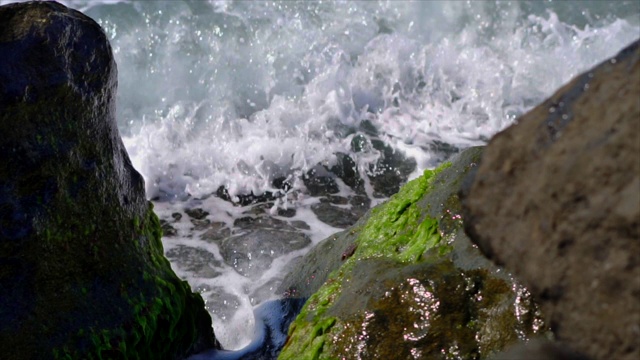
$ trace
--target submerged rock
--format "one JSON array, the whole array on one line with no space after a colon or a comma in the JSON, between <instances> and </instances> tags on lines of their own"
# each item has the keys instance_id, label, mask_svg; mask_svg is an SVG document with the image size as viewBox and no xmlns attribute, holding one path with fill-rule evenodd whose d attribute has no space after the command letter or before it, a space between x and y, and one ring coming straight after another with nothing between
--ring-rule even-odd
<instances>
[{"instance_id":1,"label":"submerged rock","mask_svg":"<svg viewBox=\"0 0 640 360\"><path fill-rule=\"evenodd\" d=\"M352 227L321 242L285 278L280 290L292 298L311 296L289 330L289 338L280 355L279 359L335 359L378 358L382 359L437 358L483 359L509 345L547 331L541 316L526 290L485 258L471 243L463 231L458 193L462 180L481 154L481 148L473 148L464 152L455 160L408 183L386 203L371 210Z\"/></svg>"},{"instance_id":2,"label":"submerged rock","mask_svg":"<svg viewBox=\"0 0 640 360\"><path fill-rule=\"evenodd\" d=\"M217 260L213 254L201 248L196 248L184 245L178 245L166 252L166 256L174 264L194 275L200 278L215 278L221 274L218 269L221 267L221 262Z\"/></svg>"},{"instance_id":3,"label":"submerged rock","mask_svg":"<svg viewBox=\"0 0 640 360\"><path fill-rule=\"evenodd\" d=\"M540 105L519 119L518 123L494 137L487 147L473 182L467 190L465 219L469 232L485 254L511 271L528 286L539 301L552 330L559 341L595 359L640 359L640 40L620 52L616 57L577 77Z\"/></svg>"},{"instance_id":4,"label":"submerged rock","mask_svg":"<svg viewBox=\"0 0 640 360\"><path fill-rule=\"evenodd\" d=\"M242 234L224 239L220 243L220 251L223 258L227 264L233 268L240 274L247 277L257 279L266 271L270 268L274 259L290 252L304 248L310 244L311 240L305 235L296 230L280 229L258 228Z\"/></svg>"},{"instance_id":5,"label":"submerged rock","mask_svg":"<svg viewBox=\"0 0 640 360\"><path fill-rule=\"evenodd\" d=\"M237 234L233 234L216 241L220 249L221 254L226 264L242 275L250 278L257 279L270 268L274 259L293 251L302 249L309 245L311 241L307 236L294 227L289 225L284 221L263 215L254 217L248 216L236 220L234 224L239 230Z\"/></svg>"},{"instance_id":6,"label":"submerged rock","mask_svg":"<svg viewBox=\"0 0 640 360\"><path fill-rule=\"evenodd\" d=\"M210 317L200 296L191 292L189 285L178 278L163 255L160 224L145 196L143 179L132 166L118 133L115 120L116 65L106 36L94 20L54 2L31 2L6 5L0 9L0 189L0 355L11 359L92 358L127 359L178 359L210 347L219 347L212 330Z\"/></svg>"},{"instance_id":7,"label":"submerged rock","mask_svg":"<svg viewBox=\"0 0 640 360\"><path fill-rule=\"evenodd\" d=\"M371 201L366 195L354 195L349 197L331 196L320 198L320 202L312 205L311 209L318 219L324 223L334 227L343 229L355 224L359 218L363 216L370 207Z\"/></svg>"}]
</instances>

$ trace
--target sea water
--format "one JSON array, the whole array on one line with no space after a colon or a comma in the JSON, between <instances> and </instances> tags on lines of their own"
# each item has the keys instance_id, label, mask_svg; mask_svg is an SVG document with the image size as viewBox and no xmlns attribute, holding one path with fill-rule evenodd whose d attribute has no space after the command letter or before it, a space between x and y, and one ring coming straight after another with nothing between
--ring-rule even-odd
<instances>
[{"instance_id":1,"label":"sea water","mask_svg":"<svg viewBox=\"0 0 640 360\"><path fill-rule=\"evenodd\" d=\"M233 350L249 343L253 330L252 308L279 295L274 291L291 261L298 259L314 244L344 227L325 223L312 211L324 195L312 195L301 179L310 169L329 169L339 161L338 154L347 154L363 178L368 207L383 201L386 195L375 192L368 177L375 175L383 151L371 145L373 138L414 164L406 178L413 178L464 147L483 144L574 76L609 57L640 36L640 1L627 1L273 1L189 0L155 1L69 0L60 2L89 14L102 26L112 44L119 71L117 105L118 126L132 161L145 178L147 194L163 222L170 225L162 242L176 272L202 294L213 317L216 335L225 347ZM269 229L299 231L287 248L263 248ZM270 195L266 204L239 201L245 194ZM338 194L348 199L355 192L337 178ZM272 221L269 228L248 227L246 218ZM354 142L365 144L354 149Z\"/></svg>"}]
</instances>

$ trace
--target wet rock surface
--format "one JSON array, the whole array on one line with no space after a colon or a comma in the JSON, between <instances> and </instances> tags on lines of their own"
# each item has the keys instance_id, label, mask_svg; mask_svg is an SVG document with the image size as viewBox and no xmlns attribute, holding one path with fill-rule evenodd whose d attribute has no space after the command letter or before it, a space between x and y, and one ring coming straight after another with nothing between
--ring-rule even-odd
<instances>
[{"instance_id":1,"label":"wet rock surface","mask_svg":"<svg viewBox=\"0 0 640 360\"><path fill-rule=\"evenodd\" d=\"M466 236L463 230L458 192L465 176L475 165L481 154L480 147L464 151L452 164L446 164L407 184L386 203L372 209L352 227L325 240L312 249L286 276L279 290L292 298L311 296L290 328L289 338L280 355L281 359L315 358L324 359L347 358L436 358L444 357L478 359L484 358L508 346L546 331L542 316L527 290L485 258Z\"/></svg>"},{"instance_id":2,"label":"wet rock surface","mask_svg":"<svg viewBox=\"0 0 640 360\"><path fill-rule=\"evenodd\" d=\"M376 164L370 166L371 182L374 189L374 197L388 197L398 192L401 186L406 183L408 176L416 169L416 163L414 159L405 157L402 153L395 151L388 145L378 139L373 139L371 142L373 147L380 152L380 158Z\"/></svg>"},{"instance_id":3,"label":"wet rock surface","mask_svg":"<svg viewBox=\"0 0 640 360\"><path fill-rule=\"evenodd\" d=\"M359 218L363 216L370 207L371 200L364 195L356 195L348 197L330 196L319 198L320 202L311 206L311 209L318 218L321 221L336 228L344 229L356 223Z\"/></svg>"},{"instance_id":4,"label":"wet rock surface","mask_svg":"<svg viewBox=\"0 0 640 360\"><path fill-rule=\"evenodd\" d=\"M200 296L192 293L189 285L177 278L163 254L160 224L145 196L143 179L133 167L119 137L115 119L116 67L108 40L98 24L82 14L54 2L30 2L0 6L0 95L0 258L0 356L15 359L86 358L181 358L210 347L219 347L212 330L210 317Z\"/></svg>"},{"instance_id":5,"label":"wet rock surface","mask_svg":"<svg viewBox=\"0 0 640 360\"><path fill-rule=\"evenodd\" d=\"M465 191L466 224L469 232L485 254L511 271L528 286L540 304L558 341L595 359L640 359L640 243L639 238L640 204L640 42L635 42L612 59L577 77L540 105L519 119L517 124L495 136L487 147L473 181Z\"/></svg>"},{"instance_id":6,"label":"wet rock surface","mask_svg":"<svg viewBox=\"0 0 640 360\"><path fill-rule=\"evenodd\" d=\"M345 280L348 284L326 314L344 320L332 329L332 338L328 353L343 357L355 354L363 358L407 359L414 358L430 358L445 353L452 357L469 358L482 358L496 350L518 341L532 333L531 328L537 320L535 314L526 308L532 304L521 305L526 311L520 319L512 313L514 297L509 282L490 276L485 269L461 270L448 261L431 264L407 265L375 259L367 259L356 264L351 273ZM525 302L531 301L526 295L518 299Z\"/></svg>"},{"instance_id":7,"label":"wet rock surface","mask_svg":"<svg viewBox=\"0 0 640 360\"><path fill-rule=\"evenodd\" d=\"M297 231L288 231L284 229L255 229L238 236L233 236L223 240L220 244L220 251L226 263L232 267L242 275L252 278L260 277L270 266L274 258L290 252L304 248L311 243L309 238Z\"/></svg>"},{"instance_id":8,"label":"wet rock surface","mask_svg":"<svg viewBox=\"0 0 640 360\"><path fill-rule=\"evenodd\" d=\"M213 278L222 274L218 269L221 265L214 255L204 249L191 247L184 245L179 245L165 252L166 257L174 264L177 264L180 268L192 273L196 276L202 278Z\"/></svg>"},{"instance_id":9,"label":"wet rock surface","mask_svg":"<svg viewBox=\"0 0 640 360\"><path fill-rule=\"evenodd\" d=\"M252 278L260 277L262 273L268 270L274 259L290 252L305 248L311 243L310 239L298 229L290 225L285 221L262 214L257 216L249 216L238 219L234 222L235 234L224 239L219 243L221 253L226 263L242 275ZM258 208L258 213L262 212Z\"/></svg>"},{"instance_id":10,"label":"wet rock surface","mask_svg":"<svg viewBox=\"0 0 640 360\"><path fill-rule=\"evenodd\" d=\"M565 345L546 339L540 338L524 343L520 343L509 348L509 349L490 357L491 360L537 359L552 360L587 360L592 359L587 356L570 349Z\"/></svg>"}]
</instances>

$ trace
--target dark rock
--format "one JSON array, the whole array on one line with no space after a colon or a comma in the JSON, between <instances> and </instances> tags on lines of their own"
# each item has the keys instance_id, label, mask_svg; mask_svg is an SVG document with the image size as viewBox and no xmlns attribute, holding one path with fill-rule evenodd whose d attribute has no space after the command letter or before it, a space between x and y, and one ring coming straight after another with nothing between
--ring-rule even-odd
<instances>
[{"instance_id":1,"label":"dark rock","mask_svg":"<svg viewBox=\"0 0 640 360\"><path fill-rule=\"evenodd\" d=\"M373 124L370 120L366 120L361 121L359 128L361 131L370 136L371 136L375 137L379 135L378 129ZM362 140L362 135L357 135L354 137L354 141L358 142L358 141ZM362 144L354 144L352 141L352 146L356 146L353 150L358 151L362 149L361 146L359 149L357 146Z\"/></svg>"},{"instance_id":2,"label":"dark rock","mask_svg":"<svg viewBox=\"0 0 640 360\"><path fill-rule=\"evenodd\" d=\"M242 194L232 197L224 186L220 186L216 192L216 196L235 205L244 206L272 201L282 196L282 193L275 193L267 191L260 195L256 195L252 192L248 194Z\"/></svg>"},{"instance_id":3,"label":"dark rock","mask_svg":"<svg viewBox=\"0 0 640 360\"><path fill-rule=\"evenodd\" d=\"M182 270L188 271L199 278L213 278L218 276L222 273L218 269L222 266L221 262L217 260L213 254L203 249L191 247L183 245L177 245L177 246L166 252L166 256L173 264L178 266Z\"/></svg>"},{"instance_id":4,"label":"dark rock","mask_svg":"<svg viewBox=\"0 0 640 360\"><path fill-rule=\"evenodd\" d=\"M292 226L298 229L305 230L309 230L311 229L309 225L303 221L299 220L294 220L289 223L292 225Z\"/></svg>"},{"instance_id":5,"label":"dark rock","mask_svg":"<svg viewBox=\"0 0 640 360\"><path fill-rule=\"evenodd\" d=\"M278 290L283 296L310 298L290 328L289 338L280 355L280 359L321 358L371 359L446 358L482 359L509 345L547 331L541 315L527 290L485 258L465 235L460 215L461 209L458 194L462 181L480 157L481 148L473 148L462 153L453 161L410 182L387 202L372 209L352 227L321 242L292 267Z\"/></svg>"},{"instance_id":6,"label":"dark rock","mask_svg":"<svg viewBox=\"0 0 640 360\"><path fill-rule=\"evenodd\" d=\"M252 278L257 278L270 268L274 259L290 252L302 249L311 243L310 239L295 228L279 220L268 217L252 218L248 217L237 220L248 220L250 223L239 223L235 226L244 229L239 235L232 236L219 241L220 253L226 263L242 275Z\"/></svg>"},{"instance_id":7,"label":"dark rock","mask_svg":"<svg viewBox=\"0 0 640 360\"><path fill-rule=\"evenodd\" d=\"M640 243L639 239L640 205L640 42L635 42L612 59L575 78L543 103L519 119L517 124L496 135L488 145L474 179L465 191L466 224L468 232L484 253L511 271L527 285L538 300L558 341L595 359L640 359Z\"/></svg>"},{"instance_id":8,"label":"dark rock","mask_svg":"<svg viewBox=\"0 0 640 360\"><path fill-rule=\"evenodd\" d=\"M329 195L327 196L319 199L323 203L329 203L339 205L344 205L348 204L349 200L347 198L340 196L333 195Z\"/></svg>"},{"instance_id":9,"label":"dark rock","mask_svg":"<svg viewBox=\"0 0 640 360\"><path fill-rule=\"evenodd\" d=\"M206 218L209 214L209 213L200 208L195 208L193 209L185 209L185 213L190 217L193 219L198 220L202 220Z\"/></svg>"},{"instance_id":10,"label":"dark rock","mask_svg":"<svg viewBox=\"0 0 640 360\"><path fill-rule=\"evenodd\" d=\"M263 228L283 229L292 231L294 229L284 229L289 226L286 221L281 220L268 216L247 216L234 220L234 227L237 228L249 230Z\"/></svg>"},{"instance_id":11,"label":"dark rock","mask_svg":"<svg viewBox=\"0 0 640 360\"><path fill-rule=\"evenodd\" d=\"M437 140L433 140L432 142L422 148L432 156L430 162L433 162L434 164L438 164L450 159L457 154L461 152L461 149L451 144ZM488 139L480 139L484 141L488 141Z\"/></svg>"},{"instance_id":12,"label":"dark rock","mask_svg":"<svg viewBox=\"0 0 640 360\"><path fill-rule=\"evenodd\" d=\"M321 198L319 203L311 205L311 209L320 221L337 228L346 228L354 224L369 208L370 200L365 196L361 195L347 198L335 196L330 196L326 198Z\"/></svg>"},{"instance_id":13,"label":"dark rock","mask_svg":"<svg viewBox=\"0 0 640 360\"><path fill-rule=\"evenodd\" d=\"M289 191L292 187L292 185L289 177L277 177L272 181L272 185L276 188L280 189L285 192Z\"/></svg>"},{"instance_id":14,"label":"dark rock","mask_svg":"<svg viewBox=\"0 0 640 360\"><path fill-rule=\"evenodd\" d=\"M544 339L535 339L526 343L520 343L513 346L507 350L489 358L492 360L508 360L521 359L544 360L590 360L590 358L582 354L576 352L562 345L552 341Z\"/></svg>"},{"instance_id":15,"label":"dark rock","mask_svg":"<svg viewBox=\"0 0 640 360\"><path fill-rule=\"evenodd\" d=\"M337 207L329 203L323 202L310 206L313 213L317 216L319 220L331 226L338 228L345 228L354 224L358 220L358 216L352 213L347 209Z\"/></svg>"},{"instance_id":16,"label":"dark rock","mask_svg":"<svg viewBox=\"0 0 640 360\"><path fill-rule=\"evenodd\" d=\"M340 191L338 186L334 179L336 176L330 172L322 165L318 164L307 172L302 178L305 186L309 194L314 197L338 193Z\"/></svg>"},{"instance_id":17,"label":"dark rock","mask_svg":"<svg viewBox=\"0 0 640 360\"><path fill-rule=\"evenodd\" d=\"M250 206L246 207L242 214L253 215L269 215L272 207L274 206L274 202L268 202L264 203L260 203Z\"/></svg>"},{"instance_id":18,"label":"dark rock","mask_svg":"<svg viewBox=\"0 0 640 360\"><path fill-rule=\"evenodd\" d=\"M196 219L191 219L190 222L194 225L191 230L199 231L204 230L210 228L211 222L209 219L198 220Z\"/></svg>"},{"instance_id":19,"label":"dark rock","mask_svg":"<svg viewBox=\"0 0 640 360\"><path fill-rule=\"evenodd\" d=\"M0 175L0 355L13 359L90 358L175 359L218 345L213 334L210 317L200 296L192 293L189 286L175 275L163 254L159 221L145 197L143 179L132 166L119 136L115 120L116 65L106 35L92 19L54 2L13 3L0 8Z\"/></svg>"},{"instance_id":20,"label":"dark rock","mask_svg":"<svg viewBox=\"0 0 640 360\"><path fill-rule=\"evenodd\" d=\"M170 237L177 235L177 230L169 223L166 220L160 219L160 223L163 235L163 236Z\"/></svg>"},{"instance_id":21,"label":"dark rock","mask_svg":"<svg viewBox=\"0 0 640 360\"><path fill-rule=\"evenodd\" d=\"M416 161L412 158L406 158L404 154L394 149L390 146L382 141L375 138L371 140L372 147L380 152L380 157L377 162L369 166L369 178L374 190L374 196L385 198L397 193L402 184L406 183L409 175L416 169Z\"/></svg>"},{"instance_id":22,"label":"dark rock","mask_svg":"<svg viewBox=\"0 0 640 360\"><path fill-rule=\"evenodd\" d=\"M292 264L291 269L287 274L278 289L277 293L285 297L303 297L307 298L314 294L326 281L330 273L340 267L343 263L342 256L349 248L354 246L359 234L355 231L351 230L345 230L330 237L322 241L313 248L309 253L304 256L302 260ZM368 217L360 220L352 227L357 229L359 224L361 226L367 221Z\"/></svg>"},{"instance_id":23,"label":"dark rock","mask_svg":"<svg viewBox=\"0 0 640 360\"><path fill-rule=\"evenodd\" d=\"M364 182L360 175L358 170L357 165L351 157L348 154L338 153L336 155L337 161L336 165L332 166L330 170L334 174L344 182L348 186L356 192L360 194L364 193Z\"/></svg>"},{"instance_id":24,"label":"dark rock","mask_svg":"<svg viewBox=\"0 0 640 360\"><path fill-rule=\"evenodd\" d=\"M277 215L280 216L285 217L289 217L287 218L293 217L296 215L296 211L294 208L290 208L284 209L279 207L277 210Z\"/></svg>"},{"instance_id":25,"label":"dark rock","mask_svg":"<svg viewBox=\"0 0 640 360\"><path fill-rule=\"evenodd\" d=\"M356 153L364 151L377 151L380 155L376 163L370 164L366 175L367 175L374 190L374 197L385 198L395 194L404 183L408 180L408 176L416 169L417 164L413 158L407 158L403 153L396 150L378 138L377 131L369 121L363 121L361 125L367 135L360 133L353 137L351 144L352 151ZM351 175L354 179L343 176L340 177L359 194L362 190L363 182L353 160L349 156L345 157L338 157L338 165L331 169L337 174ZM440 153L439 148L436 152Z\"/></svg>"},{"instance_id":26,"label":"dark rock","mask_svg":"<svg viewBox=\"0 0 640 360\"><path fill-rule=\"evenodd\" d=\"M201 235L201 239L207 241L211 241L216 242L228 237L231 235L231 230L227 227L225 223L221 222L211 222L208 226L205 232Z\"/></svg>"}]
</instances>

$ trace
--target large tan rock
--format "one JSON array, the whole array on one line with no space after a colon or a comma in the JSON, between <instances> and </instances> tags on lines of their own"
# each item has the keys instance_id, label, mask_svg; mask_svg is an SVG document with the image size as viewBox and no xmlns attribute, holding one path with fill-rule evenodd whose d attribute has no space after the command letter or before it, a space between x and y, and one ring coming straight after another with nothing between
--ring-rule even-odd
<instances>
[{"instance_id":1,"label":"large tan rock","mask_svg":"<svg viewBox=\"0 0 640 360\"><path fill-rule=\"evenodd\" d=\"M516 274L529 288L542 306L543 313L559 341L596 359L640 359L640 241L639 237L640 201L640 42L635 42L612 59L577 77L542 104L519 119L518 123L494 137L486 149L472 183L466 190L465 217L467 230L486 255Z\"/></svg>"}]
</instances>

